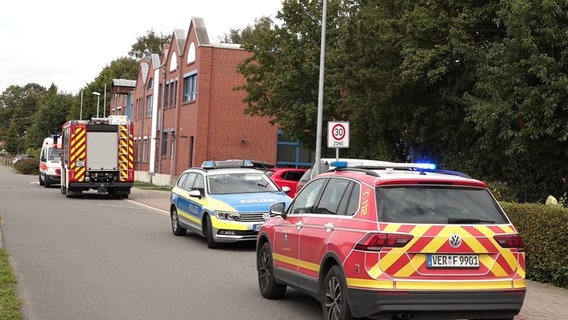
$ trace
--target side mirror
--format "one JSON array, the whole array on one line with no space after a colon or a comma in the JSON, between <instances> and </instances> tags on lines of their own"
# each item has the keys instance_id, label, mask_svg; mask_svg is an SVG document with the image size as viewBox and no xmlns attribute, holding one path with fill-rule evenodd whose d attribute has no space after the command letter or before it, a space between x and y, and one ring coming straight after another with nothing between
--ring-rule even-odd
<instances>
[{"instance_id":1,"label":"side mirror","mask_svg":"<svg viewBox=\"0 0 568 320\"><path fill-rule=\"evenodd\" d=\"M200 191L198 190L193 190L189 191L189 193L190 198L191 197L195 197L201 199L202 197L202 195Z\"/></svg>"},{"instance_id":2,"label":"side mirror","mask_svg":"<svg viewBox=\"0 0 568 320\"><path fill-rule=\"evenodd\" d=\"M275 216L277 215L282 216L282 218L286 219L287 213L286 215L285 207L285 203L283 202L279 202L270 206L270 212L271 216Z\"/></svg>"},{"instance_id":3,"label":"side mirror","mask_svg":"<svg viewBox=\"0 0 568 320\"><path fill-rule=\"evenodd\" d=\"M288 193L292 190L291 189L289 186L284 186L281 188L283 192Z\"/></svg>"}]
</instances>

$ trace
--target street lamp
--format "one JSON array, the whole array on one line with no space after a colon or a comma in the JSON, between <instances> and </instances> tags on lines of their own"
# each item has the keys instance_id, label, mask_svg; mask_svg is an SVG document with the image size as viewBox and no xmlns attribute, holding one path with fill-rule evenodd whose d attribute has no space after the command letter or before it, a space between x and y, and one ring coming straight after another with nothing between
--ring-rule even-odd
<instances>
[{"instance_id":1,"label":"street lamp","mask_svg":"<svg viewBox=\"0 0 568 320\"><path fill-rule=\"evenodd\" d=\"M320 61L319 84L318 97L317 120L316 147L315 161L314 166L312 170L317 173L319 173L321 164L321 158L323 117L323 109L324 87L325 54L326 30L326 22L327 0L323 0L322 17L321 37L320 52Z\"/></svg>"},{"instance_id":2,"label":"street lamp","mask_svg":"<svg viewBox=\"0 0 568 320\"><path fill-rule=\"evenodd\" d=\"M94 93L92 94L97 96L97 118L99 118L99 109L100 97L100 93L98 92L92 92Z\"/></svg>"}]
</instances>

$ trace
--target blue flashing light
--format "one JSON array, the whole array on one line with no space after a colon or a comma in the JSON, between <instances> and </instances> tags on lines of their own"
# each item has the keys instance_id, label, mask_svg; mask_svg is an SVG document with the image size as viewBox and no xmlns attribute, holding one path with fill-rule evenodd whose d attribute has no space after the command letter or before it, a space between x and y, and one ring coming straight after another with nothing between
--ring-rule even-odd
<instances>
[{"instance_id":1,"label":"blue flashing light","mask_svg":"<svg viewBox=\"0 0 568 320\"><path fill-rule=\"evenodd\" d=\"M208 160L204 161L201 166L201 167L205 169L224 168L254 168L255 166L254 162L251 160L242 160L232 159L230 160L218 161Z\"/></svg>"},{"instance_id":2,"label":"blue flashing light","mask_svg":"<svg viewBox=\"0 0 568 320\"><path fill-rule=\"evenodd\" d=\"M330 162L330 167L341 168L346 168L348 167L348 163L345 161L333 161L335 162Z\"/></svg>"},{"instance_id":3,"label":"blue flashing light","mask_svg":"<svg viewBox=\"0 0 568 320\"><path fill-rule=\"evenodd\" d=\"M250 160L243 160L242 163L242 167L254 167L254 163Z\"/></svg>"},{"instance_id":4,"label":"blue flashing light","mask_svg":"<svg viewBox=\"0 0 568 320\"><path fill-rule=\"evenodd\" d=\"M416 167L420 169L429 170L436 170L437 167L436 164L432 163L416 163Z\"/></svg>"},{"instance_id":5,"label":"blue flashing light","mask_svg":"<svg viewBox=\"0 0 568 320\"><path fill-rule=\"evenodd\" d=\"M202 168L206 169L210 169L215 168L215 162L210 160L208 161L204 161L201 166Z\"/></svg>"}]
</instances>

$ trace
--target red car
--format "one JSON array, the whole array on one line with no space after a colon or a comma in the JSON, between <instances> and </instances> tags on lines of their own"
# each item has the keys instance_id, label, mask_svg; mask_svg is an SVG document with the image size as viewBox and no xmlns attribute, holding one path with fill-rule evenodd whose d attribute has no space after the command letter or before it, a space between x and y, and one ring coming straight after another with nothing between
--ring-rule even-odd
<instances>
[{"instance_id":1,"label":"red car","mask_svg":"<svg viewBox=\"0 0 568 320\"><path fill-rule=\"evenodd\" d=\"M265 172L281 189L286 186L290 188L288 194L291 198L295 196L298 182L307 169L297 168L270 168Z\"/></svg>"},{"instance_id":2,"label":"red car","mask_svg":"<svg viewBox=\"0 0 568 320\"><path fill-rule=\"evenodd\" d=\"M405 164L372 162L368 165L360 162L353 166L337 164L333 170L315 176L301 189L288 207L283 202L272 205L270 215L260 229L257 240L257 266L259 289L263 297L270 299L283 298L288 286L311 296L321 302L324 319L341 320L356 318L387 319L512 319L520 312L526 294L525 271L525 247L521 237L485 184L459 172L438 170L418 164Z\"/></svg>"}]
</instances>

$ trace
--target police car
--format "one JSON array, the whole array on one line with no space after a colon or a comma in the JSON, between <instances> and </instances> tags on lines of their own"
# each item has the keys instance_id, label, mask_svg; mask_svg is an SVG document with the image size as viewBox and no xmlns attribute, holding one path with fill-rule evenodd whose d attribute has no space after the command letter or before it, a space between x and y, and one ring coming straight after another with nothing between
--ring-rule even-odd
<instances>
[{"instance_id":1,"label":"police car","mask_svg":"<svg viewBox=\"0 0 568 320\"><path fill-rule=\"evenodd\" d=\"M260 293L267 299L283 298L288 286L314 297L322 303L324 319L350 319L354 318L391 319L512 319L520 312L526 294L525 271L525 246L517 230L484 183L459 172L438 170L431 164L408 164L358 160L354 162L335 163L330 171L315 176L299 191L291 205L275 204L271 209L273 216L267 220L259 232L257 244L257 270Z\"/></svg>"},{"instance_id":2,"label":"police car","mask_svg":"<svg viewBox=\"0 0 568 320\"><path fill-rule=\"evenodd\" d=\"M262 170L258 169L254 162L249 160L227 160L225 161L205 161L200 168L191 168L186 170L181 174L171 192L171 203L170 210L172 233L177 236L185 235L189 231L205 237L209 248L214 248L224 242L255 241L260 227L269 215L269 208L272 204L282 202L287 206L291 200L284 190L280 189Z\"/></svg>"}]
</instances>

